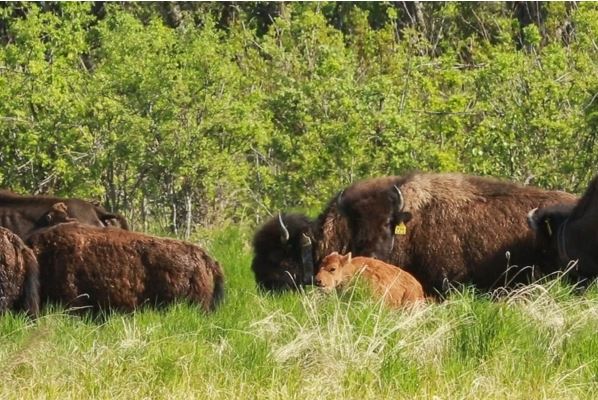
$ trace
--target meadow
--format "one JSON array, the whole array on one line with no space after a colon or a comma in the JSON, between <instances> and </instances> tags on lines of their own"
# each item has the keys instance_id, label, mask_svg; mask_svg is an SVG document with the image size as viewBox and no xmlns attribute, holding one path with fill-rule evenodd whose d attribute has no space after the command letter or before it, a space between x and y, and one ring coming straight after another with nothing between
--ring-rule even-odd
<instances>
[{"instance_id":1,"label":"meadow","mask_svg":"<svg viewBox=\"0 0 598 400\"><path fill-rule=\"evenodd\" d=\"M489 399L594 399L598 394L598 324L598 290L595 285L583 291L554 278L509 292L477 293L471 288L455 288L444 302L421 305L410 310L394 311L385 308L359 287L328 296L313 287L301 293L265 295L256 290L251 270L250 232L237 227L212 232L204 244L222 264L227 277L226 300L216 312L207 316L194 306L181 303L163 310L145 309L132 314L107 314L97 318L75 314L63 306L48 306L36 322L16 313L0 317L0 399L112 399L177 398L344 399L431 399L480 398Z\"/></svg>"},{"instance_id":2,"label":"meadow","mask_svg":"<svg viewBox=\"0 0 598 400\"><path fill-rule=\"evenodd\" d=\"M335 192L360 179L412 171L461 172L580 193L596 173L598 149L598 3L585 2L111 2L16 2L0 4L0 186L16 192L96 199L108 209L125 214L133 229L192 239L207 249L223 266L227 280L226 300L210 316L187 304L95 318L75 314L67 306L49 306L35 322L12 312L0 317L0 399L232 399L459 399L598 399L598 287L579 290L555 277L511 292L480 293L469 287L455 288L445 301L398 312L387 310L360 288L328 296L315 289L273 296L257 292L251 270L251 232L271 214L293 210L316 216Z\"/></svg>"}]
</instances>

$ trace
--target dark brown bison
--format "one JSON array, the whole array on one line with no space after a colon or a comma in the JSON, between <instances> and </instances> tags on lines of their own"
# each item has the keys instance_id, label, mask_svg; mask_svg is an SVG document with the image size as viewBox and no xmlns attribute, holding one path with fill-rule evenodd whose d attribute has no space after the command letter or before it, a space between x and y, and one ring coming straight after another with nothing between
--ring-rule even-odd
<instances>
[{"instance_id":1,"label":"dark brown bison","mask_svg":"<svg viewBox=\"0 0 598 400\"><path fill-rule=\"evenodd\" d=\"M37 261L32 250L26 246L18 236L9 230L0 227L0 312L4 312L11 309L22 310L26 312L31 316L37 316L39 311L39 273Z\"/></svg>"},{"instance_id":2,"label":"dark brown bison","mask_svg":"<svg viewBox=\"0 0 598 400\"><path fill-rule=\"evenodd\" d=\"M102 207L80 199L67 199L49 196L22 196L3 189L0 193L0 226L10 229L23 239L25 239L38 229L53 225L57 222L51 220L50 214L57 211L52 207L58 203L65 204L65 218L69 218L89 225L101 227L109 225L114 225L114 221L118 221L118 225L124 229L129 229L126 219L118 214L108 212Z\"/></svg>"},{"instance_id":3,"label":"dark brown bison","mask_svg":"<svg viewBox=\"0 0 598 400\"><path fill-rule=\"evenodd\" d=\"M298 214L281 214L266 222L256 234L253 240L253 245L255 256L252 262L252 268L257 283L262 289L271 290L281 290L291 288L311 280L313 273L312 244L310 236L312 222L305 216Z\"/></svg>"},{"instance_id":4,"label":"dark brown bison","mask_svg":"<svg viewBox=\"0 0 598 400\"><path fill-rule=\"evenodd\" d=\"M598 174L590 184L585 193L576 205L566 204L560 204L532 210L528 216L528 222L535 234L540 263L543 269L549 272L553 272L568 266L569 262L575 260L579 260L568 272L568 277L581 280L598 276Z\"/></svg>"},{"instance_id":5,"label":"dark brown bison","mask_svg":"<svg viewBox=\"0 0 598 400\"><path fill-rule=\"evenodd\" d=\"M363 257L352 257L350 253L343 256L334 251L323 259L315 279L315 284L327 291L344 286L354 278L364 279L376 295L381 297L388 306L397 308L425 300L423 289L421 285L411 274L400 268L373 258Z\"/></svg>"},{"instance_id":6,"label":"dark brown bison","mask_svg":"<svg viewBox=\"0 0 598 400\"><path fill-rule=\"evenodd\" d=\"M144 304L161 305L178 300L184 300L199 304L207 311L213 310L223 295L223 273L218 263L211 258L198 246L177 240L160 238L110 227L101 228L75 223L65 223L33 233L28 242L36 254L40 267L41 295L42 301L60 302L72 307L131 311Z\"/></svg>"},{"instance_id":7,"label":"dark brown bison","mask_svg":"<svg viewBox=\"0 0 598 400\"><path fill-rule=\"evenodd\" d=\"M267 234L271 239L269 247L255 248L254 264L259 260L270 260L269 270L285 271L293 277L303 266L300 248L291 240L284 245L280 239L282 230L287 230L293 239L293 231L310 237L313 244L312 255L316 269L323 257L334 251L341 253L351 252L357 256L375 257L389 263L402 266L419 280L428 294L443 289L450 283L473 283L481 288L489 288L509 282L516 275L525 278L514 265L523 267L535 264L532 235L527 227L526 216L530 208L557 203L573 203L577 198L569 193L522 186L501 180L458 174L413 173L405 176L376 178L359 182L349 187L334 197L316 221L303 220L296 226L297 219L283 218L276 229L276 220L269 221L256 234L256 238Z\"/></svg>"}]
</instances>

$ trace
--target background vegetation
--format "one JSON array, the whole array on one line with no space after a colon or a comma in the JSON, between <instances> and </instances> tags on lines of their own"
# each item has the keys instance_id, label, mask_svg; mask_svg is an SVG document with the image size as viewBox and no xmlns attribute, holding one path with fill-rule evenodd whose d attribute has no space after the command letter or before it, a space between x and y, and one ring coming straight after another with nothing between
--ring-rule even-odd
<instances>
[{"instance_id":1,"label":"background vegetation","mask_svg":"<svg viewBox=\"0 0 598 400\"><path fill-rule=\"evenodd\" d=\"M359 178L382 174L399 174L411 169L466 172L499 176L551 188L581 191L597 170L598 82L598 5L591 3L421 3L391 2L369 3L51 3L1 3L0 7L0 186L23 192L99 198L109 208L124 212L138 229L148 229L148 223L187 237L197 226L210 227L238 221L254 224L274 211L293 208L316 212L333 192Z\"/></svg>"}]
</instances>

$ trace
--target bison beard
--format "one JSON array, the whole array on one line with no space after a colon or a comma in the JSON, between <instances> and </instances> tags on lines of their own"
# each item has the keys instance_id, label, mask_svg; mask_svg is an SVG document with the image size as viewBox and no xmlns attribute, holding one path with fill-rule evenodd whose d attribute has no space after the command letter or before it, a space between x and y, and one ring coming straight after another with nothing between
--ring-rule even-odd
<instances>
[{"instance_id":1,"label":"bison beard","mask_svg":"<svg viewBox=\"0 0 598 400\"><path fill-rule=\"evenodd\" d=\"M21 239L9 230L4 228L0 228L0 312L4 312L11 309L22 310L34 317L38 315L39 309L39 273L37 261L32 250L25 245Z\"/></svg>"},{"instance_id":2,"label":"bison beard","mask_svg":"<svg viewBox=\"0 0 598 400\"><path fill-rule=\"evenodd\" d=\"M128 224L125 218L118 214L110 213L101 207L80 199L66 199L48 196L23 196L4 190L0 190L0 226L11 230L24 240L36 230L53 225L57 222L62 222L70 220L75 220L88 225L102 227L109 225L116 225L124 229L128 229ZM64 204L63 212L64 216L63 221L52 221L51 215L59 211L54 207L58 204Z\"/></svg>"},{"instance_id":3,"label":"bison beard","mask_svg":"<svg viewBox=\"0 0 598 400\"><path fill-rule=\"evenodd\" d=\"M589 185L585 193L576 205L564 204L555 205L534 210L528 214L528 222L535 234L536 244L540 259L540 264L543 269L550 272L560 270L568 265L570 261L579 260L568 271L567 277L577 280L583 280L598 276L598 174Z\"/></svg>"},{"instance_id":4,"label":"bison beard","mask_svg":"<svg viewBox=\"0 0 598 400\"><path fill-rule=\"evenodd\" d=\"M314 241L313 256L316 267L323 258L334 251L341 253L351 252L356 256L376 257L391 264L400 265L422 283L425 291L429 294L444 290L448 283L472 283L484 289L530 278L528 274L510 266L527 267L536 263L532 236L526 221L527 212L535 207L557 203L573 203L577 197L564 192L543 190L494 179L458 174L437 174L415 173L400 177L387 177L365 180L351 186L333 198L315 223L306 220L298 224L297 219L285 221L289 232L308 229ZM286 269L300 265L299 248L292 239L285 247L272 235L268 246L257 248L255 259L268 260L263 272ZM275 224L270 220L255 236L262 236L266 227L276 230ZM404 234L397 226L406 228Z\"/></svg>"},{"instance_id":5,"label":"bison beard","mask_svg":"<svg viewBox=\"0 0 598 400\"><path fill-rule=\"evenodd\" d=\"M223 297L223 274L220 266L199 247L182 241L160 238L115 228L97 228L75 223L65 223L36 233L30 237L29 242L36 254L41 267L41 300L60 302L72 307L91 307L96 310L109 308L124 311L131 311L144 304L163 305L180 299L200 304L206 311L212 311Z\"/></svg>"}]
</instances>

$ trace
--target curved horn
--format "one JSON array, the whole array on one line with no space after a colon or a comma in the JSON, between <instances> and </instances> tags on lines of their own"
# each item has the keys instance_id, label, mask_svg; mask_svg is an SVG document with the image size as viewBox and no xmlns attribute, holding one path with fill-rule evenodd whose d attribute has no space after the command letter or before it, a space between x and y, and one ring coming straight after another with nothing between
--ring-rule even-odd
<instances>
[{"instance_id":1,"label":"curved horn","mask_svg":"<svg viewBox=\"0 0 598 400\"><path fill-rule=\"evenodd\" d=\"M345 189L343 189L339 194L337 198L337 206L340 206L341 205L342 197L344 194Z\"/></svg>"},{"instance_id":2,"label":"curved horn","mask_svg":"<svg viewBox=\"0 0 598 400\"><path fill-rule=\"evenodd\" d=\"M290 236L289 232L284 223L282 219L281 213L279 213L278 217L281 229L282 229L283 233L283 234L281 237L281 238L284 244L285 243L289 240Z\"/></svg>"},{"instance_id":3,"label":"curved horn","mask_svg":"<svg viewBox=\"0 0 598 400\"><path fill-rule=\"evenodd\" d=\"M404 205L405 205L403 196L401 191L398 186L394 185L393 186L397 193L399 198L398 209L399 212L403 211Z\"/></svg>"},{"instance_id":4,"label":"curved horn","mask_svg":"<svg viewBox=\"0 0 598 400\"><path fill-rule=\"evenodd\" d=\"M533 208L527 215L527 221L529 226L532 230L536 231L538 227L535 218L534 218L538 208Z\"/></svg>"}]
</instances>

